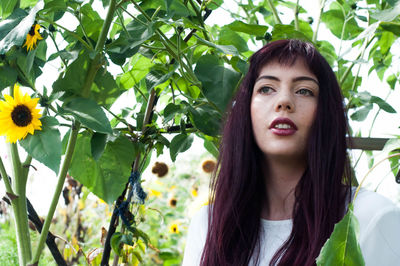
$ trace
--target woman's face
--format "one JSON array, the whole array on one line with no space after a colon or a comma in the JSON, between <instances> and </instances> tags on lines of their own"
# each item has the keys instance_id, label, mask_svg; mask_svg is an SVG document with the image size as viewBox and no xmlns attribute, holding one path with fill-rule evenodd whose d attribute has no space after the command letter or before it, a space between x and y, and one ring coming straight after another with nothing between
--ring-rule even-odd
<instances>
[{"instance_id":1,"label":"woman's face","mask_svg":"<svg viewBox=\"0 0 400 266\"><path fill-rule=\"evenodd\" d=\"M299 159L303 160L306 154L307 140L312 125L315 118L318 102L319 86L317 78L307 67L302 58L298 58L292 66L279 65L278 61L273 61L263 66L257 79L254 86L251 102L251 117L253 130L255 139L258 146L267 158L294 159Z\"/></svg>"}]
</instances>

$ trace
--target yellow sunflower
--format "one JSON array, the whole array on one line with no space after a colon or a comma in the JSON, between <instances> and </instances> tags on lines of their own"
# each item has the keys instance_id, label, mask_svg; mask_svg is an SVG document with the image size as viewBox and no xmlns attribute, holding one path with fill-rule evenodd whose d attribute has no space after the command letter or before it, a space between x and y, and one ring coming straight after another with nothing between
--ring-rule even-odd
<instances>
[{"instance_id":1,"label":"yellow sunflower","mask_svg":"<svg viewBox=\"0 0 400 266\"><path fill-rule=\"evenodd\" d=\"M178 223L172 223L169 227L169 232L173 234L179 234L179 232Z\"/></svg>"},{"instance_id":2,"label":"yellow sunflower","mask_svg":"<svg viewBox=\"0 0 400 266\"><path fill-rule=\"evenodd\" d=\"M38 40L42 40L43 39L39 32L40 26L39 24L33 24L31 28L27 35L26 40L26 41L22 47L28 46L27 47L27 51L32 50L36 47L36 44Z\"/></svg>"},{"instance_id":3,"label":"yellow sunflower","mask_svg":"<svg viewBox=\"0 0 400 266\"><path fill-rule=\"evenodd\" d=\"M19 86L15 83L14 90L14 98L8 95L4 95L6 101L0 101L0 136L6 136L6 141L14 143L18 140L23 139L27 136L28 133L33 134L35 130L41 130L42 122L38 119L42 116L39 113L40 110L36 108L39 98L30 99L32 98L26 93L23 96L20 91Z\"/></svg>"}]
</instances>

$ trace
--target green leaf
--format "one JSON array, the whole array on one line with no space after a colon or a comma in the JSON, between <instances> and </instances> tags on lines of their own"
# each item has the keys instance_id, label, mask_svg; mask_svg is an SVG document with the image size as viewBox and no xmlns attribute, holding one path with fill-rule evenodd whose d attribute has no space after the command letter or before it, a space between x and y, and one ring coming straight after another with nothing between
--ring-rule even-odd
<instances>
[{"instance_id":1,"label":"green leaf","mask_svg":"<svg viewBox=\"0 0 400 266\"><path fill-rule=\"evenodd\" d=\"M10 67L6 65L2 65L4 66L0 66L0 91L1 91L5 88L11 86L15 84L17 79L17 71L13 68Z\"/></svg>"},{"instance_id":2,"label":"green leaf","mask_svg":"<svg viewBox=\"0 0 400 266\"><path fill-rule=\"evenodd\" d=\"M98 132L102 133L106 133L112 134L112 130L109 121L101 107L97 104L94 100L85 98L73 98L72 100L66 103L62 107L59 107L59 112L65 114L70 114L81 123L91 129Z\"/></svg>"},{"instance_id":3,"label":"green leaf","mask_svg":"<svg viewBox=\"0 0 400 266\"><path fill-rule=\"evenodd\" d=\"M146 80L145 78L147 90L149 91L159 85L169 80L172 75L174 74L175 70L175 68L171 71L167 73L163 72L167 70L166 68L160 67L156 65L151 70L146 76Z\"/></svg>"},{"instance_id":4,"label":"green leaf","mask_svg":"<svg viewBox=\"0 0 400 266\"><path fill-rule=\"evenodd\" d=\"M272 40L287 39L299 39L305 41L311 42L311 41L306 35L299 31L296 31L293 25L290 25L276 24L272 32Z\"/></svg>"},{"instance_id":5,"label":"green leaf","mask_svg":"<svg viewBox=\"0 0 400 266\"><path fill-rule=\"evenodd\" d=\"M90 134L85 133L79 135L76 143L75 150L71 163L70 174L72 176L90 190L90 191L109 204L112 204L122 192L129 177L131 170L131 165L138 151L133 144L129 141L127 137L121 136L114 140L107 142L106 147L100 158L96 162L92 156L91 145L91 138Z\"/></svg>"},{"instance_id":6,"label":"green leaf","mask_svg":"<svg viewBox=\"0 0 400 266\"><path fill-rule=\"evenodd\" d=\"M167 12L168 16L172 17L173 16L186 17L190 15L190 13L186 6L184 5L182 1L174 0L166 0Z\"/></svg>"},{"instance_id":7,"label":"green leaf","mask_svg":"<svg viewBox=\"0 0 400 266\"><path fill-rule=\"evenodd\" d=\"M112 235L111 240L111 247L116 254L118 254L118 256L121 256L122 254L121 252L122 250L120 246L122 235L122 233L118 232L116 232Z\"/></svg>"},{"instance_id":8,"label":"green leaf","mask_svg":"<svg viewBox=\"0 0 400 266\"><path fill-rule=\"evenodd\" d=\"M19 0L9 0L5 1L1 1L1 16L3 20L7 18L13 11L18 1Z\"/></svg>"},{"instance_id":9,"label":"green leaf","mask_svg":"<svg viewBox=\"0 0 400 266\"><path fill-rule=\"evenodd\" d=\"M249 50L246 42L239 34L227 27L222 27L221 31L219 33L218 40L218 44L223 45L231 45L235 46L238 51L241 52L245 52Z\"/></svg>"},{"instance_id":10,"label":"green leaf","mask_svg":"<svg viewBox=\"0 0 400 266\"><path fill-rule=\"evenodd\" d=\"M86 73L89 66L90 61L89 60L89 56L87 52L79 54L78 58L74 61L67 67L65 75L60 77L59 79L54 82L53 87L54 92L61 91L66 91L69 95L73 94L80 95L81 90L85 81Z\"/></svg>"},{"instance_id":11,"label":"green leaf","mask_svg":"<svg viewBox=\"0 0 400 266\"><path fill-rule=\"evenodd\" d=\"M368 104L355 112L351 115L351 119L357 121L364 121L368 115L369 113L372 109L372 104Z\"/></svg>"},{"instance_id":12,"label":"green leaf","mask_svg":"<svg viewBox=\"0 0 400 266\"><path fill-rule=\"evenodd\" d=\"M380 21L389 22L390 22L396 19L400 13L400 1L396 3L394 7L387 9L371 14L372 17Z\"/></svg>"},{"instance_id":13,"label":"green leaf","mask_svg":"<svg viewBox=\"0 0 400 266\"><path fill-rule=\"evenodd\" d=\"M33 24L34 24L37 12L41 10L44 6L43 0L39 0L35 6L30 10L29 14L25 17L14 27L12 29L0 42L0 54L6 53L9 49L15 45L18 46L22 46L27 35ZM6 22L5 25L11 25ZM0 28L5 24L1 24ZM20 14L22 12L16 11ZM4 1L7 2L9 1Z\"/></svg>"},{"instance_id":14,"label":"green leaf","mask_svg":"<svg viewBox=\"0 0 400 266\"><path fill-rule=\"evenodd\" d=\"M218 158L219 154L219 150L217 146L214 142L214 141L207 139L209 138L204 138L204 146L208 152L209 152L216 158Z\"/></svg>"},{"instance_id":15,"label":"green leaf","mask_svg":"<svg viewBox=\"0 0 400 266\"><path fill-rule=\"evenodd\" d=\"M224 112L233 95L239 81L241 74L232 70L226 68L222 65L223 63L216 56L208 54L201 57L198 61L195 69L195 73L198 78L202 83L202 89L205 96L208 100L212 102L218 107L220 112Z\"/></svg>"},{"instance_id":16,"label":"green leaf","mask_svg":"<svg viewBox=\"0 0 400 266\"><path fill-rule=\"evenodd\" d=\"M172 139L172 140L170 144L170 156L172 161L174 162L176 159L178 153L183 152L187 150L191 147L193 140L193 135L179 134Z\"/></svg>"},{"instance_id":17,"label":"green leaf","mask_svg":"<svg viewBox=\"0 0 400 266\"><path fill-rule=\"evenodd\" d=\"M211 136L216 136L220 134L221 126L221 117L219 113L212 108L204 105L203 105L196 108L189 106L190 117L195 127L201 131L205 134Z\"/></svg>"},{"instance_id":18,"label":"green leaf","mask_svg":"<svg viewBox=\"0 0 400 266\"><path fill-rule=\"evenodd\" d=\"M232 55L238 55L238 52L236 47L232 45L218 45L203 39L195 34L194 35L198 40L201 43L205 45L213 48L225 54Z\"/></svg>"},{"instance_id":19,"label":"green leaf","mask_svg":"<svg viewBox=\"0 0 400 266\"><path fill-rule=\"evenodd\" d=\"M343 40L350 40L355 38L362 32L362 28L360 28L354 18L348 19L345 24L345 18L342 11L336 9L332 9L327 11L322 14L321 19L327 27L336 37L340 39L342 34L342 29L345 25L345 28L343 34Z\"/></svg>"},{"instance_id":20,"label":"green leaf","mask_svg":"<svg viewBox=\"0 0 400 266\"><path fill-rule=\"evenodd\" d=\"M100 68L96 74L91 90L91 98L95 100L98 104L109 108L122 93L126 91L126 90L120 87L116 82L113 76L107 71L103 68Z\"/></svg>"},{"instance_id":21,"label":"green leaf","mask_svg":"<svg viewBox=\"0 0 400 266\"><path fill-rule=\"evenodd\" d=\"M380 26L380 28L386 31L387 31L391 32L397 36L400 36L400 23L394 22L381 22L379 26Z\"/></svg>"},{"instance_id":22,"label":"green leaf","mask_svg":"<svg viewBox=\"0 0 400 266\"><path fill-rule=\"evenodd\" d=\"M390 105L385 101L379 97L375 96L372 96L371 98L371 102L374 103L376 103L380 108L389 113L396 113L396 110Z\"/></svg>"},{"instance_id":23,"label":"green leaf","mask_svg":"<svg viewBox=\"0 0 400 266\"><path fill-rule=\"evenodd\" d=\"M154 34L154 24L152 23L147 23L143 24L137 21L138 20L134 20L127 25L126 26L126 30L128 31L129 35L129 47L132 48L137 46L141 44L152 37ZM138 16L139 21L140 20L145 21L145 18L142 16Z\"/></svg>"},{"instance_id":24,"label":"green leaf","mask_svg":"<svg viewBox=\"0 0 400 266\"><path fill-rule=\"evenodd\" d=\"M239 32L245 33L254 36L264 36L265 32L267 32L268 28L268 26L266 26L255 24L248 24L241 21L234 21L234 22L226 26L227 27L234 31Z\"/></svg>"},{"instance_id":25,"label":"green leaf","mask_svg":"<svg viewBox=\"0 0 400 266\"><path fill-rule=\"evenodd\" d=\"M107 138L108 136L107 134L99 133L95 132L92 136L91 141L91 148L92 156L96 161L100 158L103 153L107 142Z\"/></svg>"},{"instance_id":26,"label":"green leaf","mask_svg":"<svg viewBox=\"0 0 400 266\"><path fill-rule=\"evenodd\" d=\"M1 21L0 22L0 40L4 38L7 34L19 24L28 14L27 12L21 9L15 9L14 11L8 18Z\"/></svg>"},{"instance_id":27,"label":"green leaf","mask_svg":"<svg viewBox=\"0 0 400 266\"><path fill-rule=\"evenodd\" d=\"M42 130L36 130L33 135L29 135L24 139L20 141L20 145L26 150L28 154L32 156L33 158L47 166L57 174L58 173L61 160L61 149L62 149L60 133L58 129L59 122L53 117L41 117L42 126Z\"/></svg>"},{"instance_id":28,"label":"green leaf","mask_svg":"<svg viewBox=\"0 0 400 266\"><path fill-rule=\"evenodd\" d=\"M145 57L140 54L136 54L131 58L131 62L132 68L117 79L117 83L121 86L126 89L131 89L135 85L139 83L149 72L151 68L154 64L151 60Z\"/></svg>"},{"instance_id":29,"label":"green leaf","mask_svg":"<svg viewBox=\"0 0 400 266\"><path fill-rule=\"evenodd\" d=\"M164 123L168 122L174 118L177 113L181 113L184 112L184 109L182 109L181 105L178 105L173 103L169 103L164 109Z\"/></svg>"},{"instance_id":30,"label":"green leaf","mask_svg":"<svg viewBox=\"0 0 400 266\"><path fill-rule=\"evenodd\" d=\"M334 229L332 234L323 247L316 261L317 265L330 266L337 266L354 265L361 266L365 265L365 264L357 238L358 230L358 221L355 215L353 214L352 205L351 205L347 213L341 221L335 225Z\"/></svg>"},{"instance_id":31,"label":"green leaf","mask_svg":"<svg viewBox=\"0 0 400 266\"><path fill-rule=\"evenodd\" d=\"M206 3L206 7L211 10L214 10L221 6L223 4L223 0L214 0L212 1L207 1Z\"/></svg>"}]
</instances>

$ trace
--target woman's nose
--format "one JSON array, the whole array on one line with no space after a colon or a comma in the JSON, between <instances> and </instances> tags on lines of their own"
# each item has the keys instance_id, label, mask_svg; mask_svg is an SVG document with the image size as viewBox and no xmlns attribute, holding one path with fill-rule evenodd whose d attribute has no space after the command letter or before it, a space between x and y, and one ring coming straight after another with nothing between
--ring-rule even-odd
<instances>
[{"instance_id":1,"label":"woman's nose","mask_svg":"<svg viewBox=\"0 0 400 266\"><path fill-rule=\"evenodd\" d=\"M275 111L279 112L280 111L294 112L295 110L295 105L291 96L289 93L282 93L277 100L275 108Z\"/></svg>"}]
</instances>

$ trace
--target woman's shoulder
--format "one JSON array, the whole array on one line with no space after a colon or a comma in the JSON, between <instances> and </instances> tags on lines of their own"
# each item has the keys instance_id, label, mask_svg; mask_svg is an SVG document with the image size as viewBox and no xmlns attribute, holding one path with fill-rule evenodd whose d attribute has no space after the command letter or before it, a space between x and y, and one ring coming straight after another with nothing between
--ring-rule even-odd
<instances>
[{"instance_id":1,"label":"woman's shoulder","mask_svg":"<svg viewBox=\"0 0 400 266\"><path fill-rule=\"evenodd\" d=\"M354 202L354 213L359 220L364 221L362 220L371 221L372 217L377 217L389 212L396 212L400 211L399 207L395 203L389 199L375 192L374 192L361 188ZM354 196L355 189L353 189L353 194Z\"/></svg>"},{"instance_id":2,"label":"woman's shoulder","mask_svg":"<svg viewBox=\"0 0 400 266\"><path fill-rule=\"evenodd\" d=\"M354 203L354 213L359 223L359 240L361 249L367 266L370 265L398 265L398 261L400 260L400 208L390 200L383 196L375 192L369 191L365 189L361 189Z\"/></svg>"}]
</instances>

